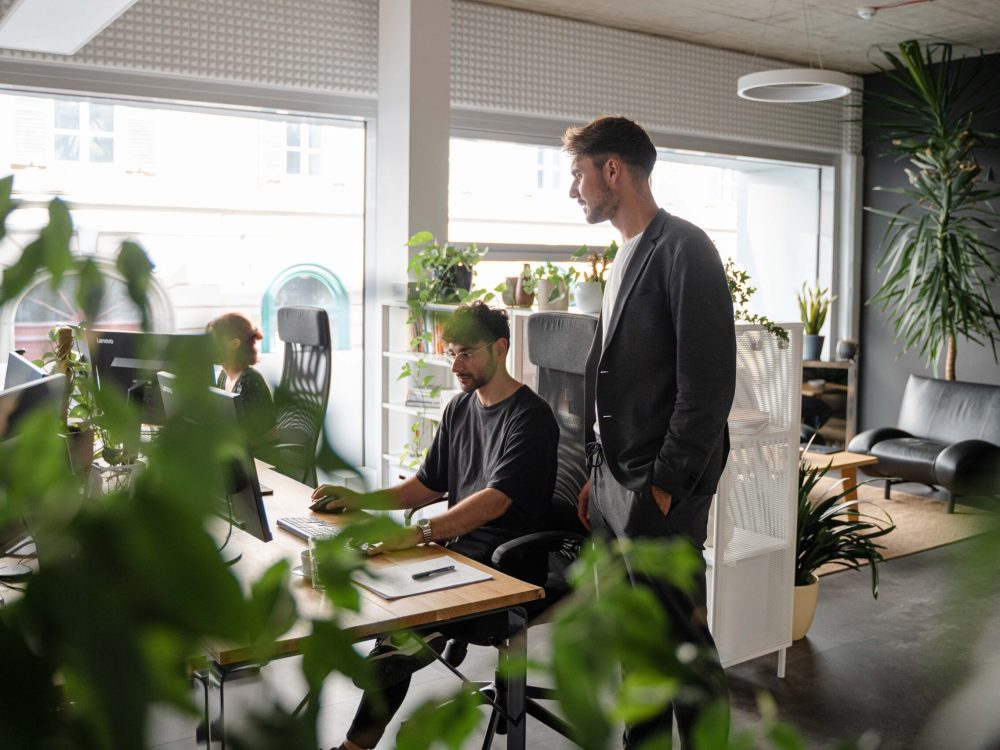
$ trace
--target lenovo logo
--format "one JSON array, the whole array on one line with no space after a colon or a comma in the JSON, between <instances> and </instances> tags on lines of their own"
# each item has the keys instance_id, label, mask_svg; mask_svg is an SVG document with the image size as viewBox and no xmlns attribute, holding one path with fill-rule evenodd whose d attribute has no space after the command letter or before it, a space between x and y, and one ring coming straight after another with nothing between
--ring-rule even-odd
<instances>
[{"instance_id":1,"label":"lenovo logo","mask_svg":"<svg viewBox=\"0 0 1000 750\"><path fill-rule=\"evenodd\" d=\"M97 338L96 340L98 344L114 344L114 340L110 338Z\"/></svg>"}]
</instances>

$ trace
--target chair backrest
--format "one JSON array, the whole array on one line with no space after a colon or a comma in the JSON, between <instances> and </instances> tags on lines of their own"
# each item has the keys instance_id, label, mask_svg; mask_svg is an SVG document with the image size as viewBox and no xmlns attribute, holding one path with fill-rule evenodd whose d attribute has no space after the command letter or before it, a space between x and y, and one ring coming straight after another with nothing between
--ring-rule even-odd
<instances>
[{"instance_id":1,"label":"chair backrest","mask_svg":"<svg viewBox=\"0 0 1000 750\"><path fill-rule=\"evenodd\" d=\"M597 319L586 315L560 312L543 312L532 315L528 321L528 358L538 369L538 395L551 406L559 427L558 466L550 527L555 530L587 534L576 514L578 493L587 479L584 418L585 408L584 377L587 357L596 329Z\"/></svg>"},{"instance_id":2,"label":"chair backrest","mask_svg":"<svg viewBox=\"0 0 1000 750\"><path fill-rule=\"evenodd\" d=\"M326 414L331 380L331 343L328 314L322 307L286 306L277 311L277 330L279 339L284 342L284 362L280 381L275 393L275 411L277 434L276 469L300 482L315 486L317 481L315 464L317 450Z\"/></svg>"},{"instance_id":3,"label":"chair backrest","mask_svg":"<svg viewBox=\"0 0 1000 750\"><path fill-rule=\"evenodd\" d=\"M898 427L917 437L948 443L977 438L1000 446L1000 386L956 381L949 381L910 375L903 395L898 423Z\"/></svg>"}]
</instances>

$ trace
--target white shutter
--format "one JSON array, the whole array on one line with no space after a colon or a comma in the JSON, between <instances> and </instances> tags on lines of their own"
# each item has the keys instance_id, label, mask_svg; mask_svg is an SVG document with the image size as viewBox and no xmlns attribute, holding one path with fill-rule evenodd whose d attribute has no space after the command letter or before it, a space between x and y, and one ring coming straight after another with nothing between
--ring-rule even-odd
<instances>
[{"instance_id":1,"label":"white shutter","mask_svg":"<svg viewBox=\"0 0 1000 750\"><path fill-rule=\"evenodd\" d=\"M279 182L284 178L286 171L286 150L287 136L285 123L280 121L262 120L259 127L259 161L258 178L261 183Z\"/></svg>"},{"instance_id":2,"label":"white shutter","mask_svg":"<svg viewBox=\"0 0 1000 750\"><path fill-rule=\"evenodd\" d=\"M45 166L51 161L53 152L52 101L47 99L35 97L17 97L14 106L14 151L11 166L17 168L32 166Z\"/></svg>"},{"instance_id":3,"label":"white shutter","mask_svg":"<svg viewBox=\"0 0 1000 750\"><path fill-rule=\"evenodd\" d=\"M156 173L156 110L151 108L135 107L116 107L116 159L126 172L152 175Z\"/></svg>"}]
</instances>

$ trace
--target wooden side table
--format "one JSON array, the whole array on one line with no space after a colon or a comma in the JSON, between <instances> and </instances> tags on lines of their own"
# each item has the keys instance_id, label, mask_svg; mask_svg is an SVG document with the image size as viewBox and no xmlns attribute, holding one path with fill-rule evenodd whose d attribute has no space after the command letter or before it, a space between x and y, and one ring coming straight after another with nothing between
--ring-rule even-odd
<instances>
[{"instance_id":1,"label":"wooden side table","mask_svg":"<svg viewBox=\"0 0 1000 750\"><path fill-rule=\"evenodd\" d=\"M858 500L857 485L857 467L876 464L878 460L875 456L844 451L829 453L807 452L801 453L801 460L810 468L827 468L839 471L846 485L852 489L845 496L845 501L854 501ZM858 521L857 505L853 510L848 511L848 519L853 522Z\"/></svg>"}]
</instances>

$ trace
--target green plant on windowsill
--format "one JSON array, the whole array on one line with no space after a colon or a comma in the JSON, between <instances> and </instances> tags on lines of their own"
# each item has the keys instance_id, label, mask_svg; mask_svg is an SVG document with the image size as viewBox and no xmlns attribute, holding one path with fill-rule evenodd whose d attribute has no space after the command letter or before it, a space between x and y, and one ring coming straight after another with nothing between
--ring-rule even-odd
<instances>
[{"instance_id":1,"label":"green plant on windowsill","mask_svg":"<svg viewBox=\"0 0 1000 750\"><path fill-rule=\"evenodd\" d=\"M536 291L543 284L549 288L544 300L539 297L539 302L551 304L568 297L571 284L580 276L573 266L563 269L548 261L534 270L533 274L536 280Z\"/></svg>"},{"instance_id":2,"label":"green plant on windowsill","mask_svg":"<svg viewBox=\"0 0 1000 750\"><path fill-rule=\"evenodd\" d=\"M804 334L818 336L826 320L831 302L836 298L829 295L829 290L820 288L818 282L814 287L810 287L804 281L801 290L796 296L800 312L800 318L804 328Z\"/></svg>"},{"instance_id":3,"label":"green plant on windowsill","mask_svg":"<svg viewBox=\"0 0 1000 750\"><path fill-rule=\"evenodd\" d=\"M590 264L590 271L585 269L582 273L584 282L600 282L602 291L606 283L606 274L610 269L610 265L615 258L619 248L617 242L612 241L609 245L601 250L591 250L587 245L583 245L571 255L572 260L585 259L585 262Z\"/></svg>"}]
</instances>

